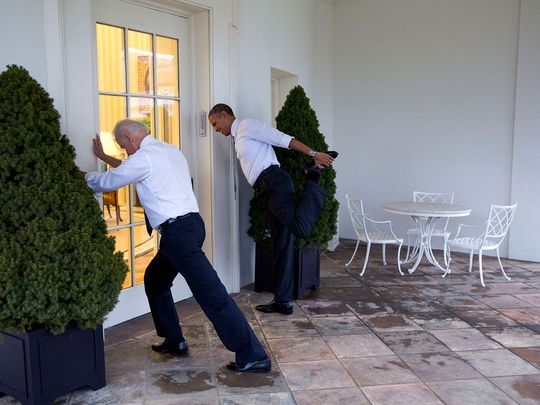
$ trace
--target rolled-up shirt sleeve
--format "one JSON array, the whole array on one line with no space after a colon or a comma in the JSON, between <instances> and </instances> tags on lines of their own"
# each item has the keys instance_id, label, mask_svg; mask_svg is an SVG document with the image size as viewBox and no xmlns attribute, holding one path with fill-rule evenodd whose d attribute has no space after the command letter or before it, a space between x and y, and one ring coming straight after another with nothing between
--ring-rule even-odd
<instances>
[{"instance_id":1,"label":"rolled-up shirt sleeve","mask_svg":"<svg viewBox=\"0 0 540 405\"><path fill-rule=\"evenodd\" d=\"M90 188L96 193L116 190L123 187L143 180L151 174L151 163L149 158L143 153L136 153L125 160L117 167L102 173L95 172L88 172L85 176L85 180Z\"/></svg>"}]
</instances>

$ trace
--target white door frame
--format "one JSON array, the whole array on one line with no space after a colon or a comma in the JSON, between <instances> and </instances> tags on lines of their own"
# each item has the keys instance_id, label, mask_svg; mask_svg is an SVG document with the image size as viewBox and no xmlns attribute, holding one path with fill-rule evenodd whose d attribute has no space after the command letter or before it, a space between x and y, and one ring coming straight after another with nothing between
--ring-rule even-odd
<instances>
[{"instance_id":1,"label":"white door frame","mask_svg":"<svg viewBox=\"0 0 540 405\"><path fill-rule=\"evenodd\" d=\"M192 20L192 36L194 55L192 59L198 68L193 70L193 105L192 130L196 135L192 146L196 159L191 168L193 176L202 176L210 180L196 191L201 211L207 225L207 237L212 243L212 252L208 255L226 287L231 293L239 290L238 231L238 202L233 194L234 180L233 166L223 154L225 140L216 137L204 120L200 119L199 112L207 112L214 102L228 102L234 107L236 100L236 70L231 68L236 62L236 48L229 43L231 38L226 36L232 20L232 6L237 4L237 0L208 0L175 2L156 0L122 0L130 3L141 4L166 12L179 12ZM92 100L95 92L94 84L83 80L89 69L94 69L95 62L92 58L92 50L95 44L92 0L43 0L53 8L45 16L46 33L51 33L46 39L47 47L47 68L51 83L55 85L53 96L57 101L63 117L61 123L78 153L77 163L82 170L96 170L97 164L91 150L90 140L95 128L93 105L88 107L85 114L74 112L69 105L80 100ZM224 215L218 204L227 199L227 208ZM62 56L63 64L62 69L58 69L58 59L54 58L58 54ZM106 327L123 320L118 318L107 320Z\"/></svg>"},{"instance_id":2,"label":"white door frame","mask_svg":"<svg viewBox=\"0 0 540 405\"><path fill-rule=\"evenodd\" d=\"M191 156L192 130L193 120L192 107L194 103L191 93L193 64L191 46L191 21L183 15L176 15L170 12L164 12L128 1L120 0L94 0L92 11L92 24L94 28L97 23L121 27L126 29L125 35L127 39L127 30L134 30L177 38L179 42L179 73L180 103L181 145L188 162L192 161ZM134 284L121 291L117 305L107 318L105 326L113 325L149 312L149 307L146 298L143 284ZM92 55L93 62L94 104L94 124L97 133L101 128L99 122L100 103L98 93L97 50L96 38L93 34ZM183 277L177 277L174 281L171 290L173 298L176 302L192 295ZM131 94L128 84L124 93ZM194 184L198 184L196 174L191 173L195 179ZM130 244L133 260L135 260L133 248ZM157 66L154 65L154 79ZM132 273L133 282L136 278ZM131 107L126 104L126 109ZM206 246L211 246L211 241Z\"/></svg>"}]
</instances>

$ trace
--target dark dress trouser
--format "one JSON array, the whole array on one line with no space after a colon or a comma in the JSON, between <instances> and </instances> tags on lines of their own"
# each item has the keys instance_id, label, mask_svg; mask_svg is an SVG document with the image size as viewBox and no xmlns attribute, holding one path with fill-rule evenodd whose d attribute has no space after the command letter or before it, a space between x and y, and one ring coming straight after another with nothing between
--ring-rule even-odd
<instances>
[{"instance_id":1,"label":"dark dress trouser","mask_svg":"<svg viewBox=\"0 0 540 405\"><path fill-rule=\"evenodd\" d=\"M274 292L276 301L292 301L294 297L294 259L295 237L304 238L309 236L322 210L326 196L326 192L311 180L306 181L305 188L298 201L296 200L293 180L289 174L278 166L273 165L262 172L254 185L256 196L262 199L272 240L274 264Z\"/></svg>"},{"instance_id":2,"label":"dark dress trouser","mask_svg":"<svg viewBox=\"0 0 540 405\"><path fill-rule=\"evenodd\" d=\"M219 337L227 349L236 353L236 362L246 363L266 358L267 354L252 330L245 317L228 293L201 248L205 237L204 222L197 212L168 225L162 233L159 250L147 268L145 274L145 289L158 336L169 338L183 338L182 330L170 289L175 276L179 273L184 277L196 300L212 323Z\"/></svg>"}]
</instances>

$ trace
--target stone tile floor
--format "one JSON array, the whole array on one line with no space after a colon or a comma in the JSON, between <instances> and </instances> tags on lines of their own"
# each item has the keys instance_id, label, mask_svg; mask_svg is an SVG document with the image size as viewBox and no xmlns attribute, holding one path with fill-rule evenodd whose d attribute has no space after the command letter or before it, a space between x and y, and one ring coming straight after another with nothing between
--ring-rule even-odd
<instances>
[{"instance_id":1,"label":"stone tile floor","mask_svg":"<svg viewBox=\"0 0 540 405\"><path fill-rule=\"evenodd\" d=\"M454 254L451 274L444 280L437 269L424 262L413 275L398 276L394 250L388 251L389 264L383 267L380 252L374 251L364 277L359 277L364 251L363 246L350 268L344 268L354 248L354 241L344 240L337 251L324 253L321 259L321 289L313 291L308 290L302 300L296 301L294 315L260 314L253 307L271 300L272 294L252 292L248 287L233 296L273 358L273 371L268 374L239 375L229 371L223 366L234 357L222 345L212 327L192 298L177 304L190 347L190 356L185 358L158 355L150 350L151 343L161 341L155 335L150 317L145 316L106 330L107 387L99 390L82 389L55 401L59 404L314 404L534 404L540 403L540 263L503 260L512 281L505 280L500 273L496 259L485 258L485 288L481 287L477 267L469 274L466 255ZM0 399L1 405L17 403L8 396Z\"/></svg>"}]
</instances>

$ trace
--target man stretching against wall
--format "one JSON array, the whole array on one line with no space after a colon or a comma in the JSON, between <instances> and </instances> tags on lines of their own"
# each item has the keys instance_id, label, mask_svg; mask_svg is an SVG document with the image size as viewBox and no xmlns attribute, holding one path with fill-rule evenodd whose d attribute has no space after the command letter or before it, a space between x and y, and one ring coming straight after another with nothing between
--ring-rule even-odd
<instances>
[{"instance_id":1,"label":"man stretching against wall","mask_svg":"<svg viewBox=\"0 0 540 405\"><path fill-rule=\"evenodd\" d=\"M177 147L159 141L148 135L146 128L142 123L128 119L117 122L113 132L118 145L127 151L129 158L123 161L105 154L98 136L94 140L94 151L96 156L114 168L103 173L89 172L85 178L89 187L96 192L111 191L134 183L149 225L161 233L159 250L146 269L144 279L145 288L157 334L166 339L160 344L151 345L154 351L185 356L188 352L188 344L184 338L170 289L178 273L182 274L198 303L215 328L216 332L226 348L236 353L235 361L226 365L229 369L239 372L268 372L271 368L271 362L240 309L229 295L202 250L205 234L205 229L192 188L188 165L182 153Z\"/></svg>"}]
</instances>

